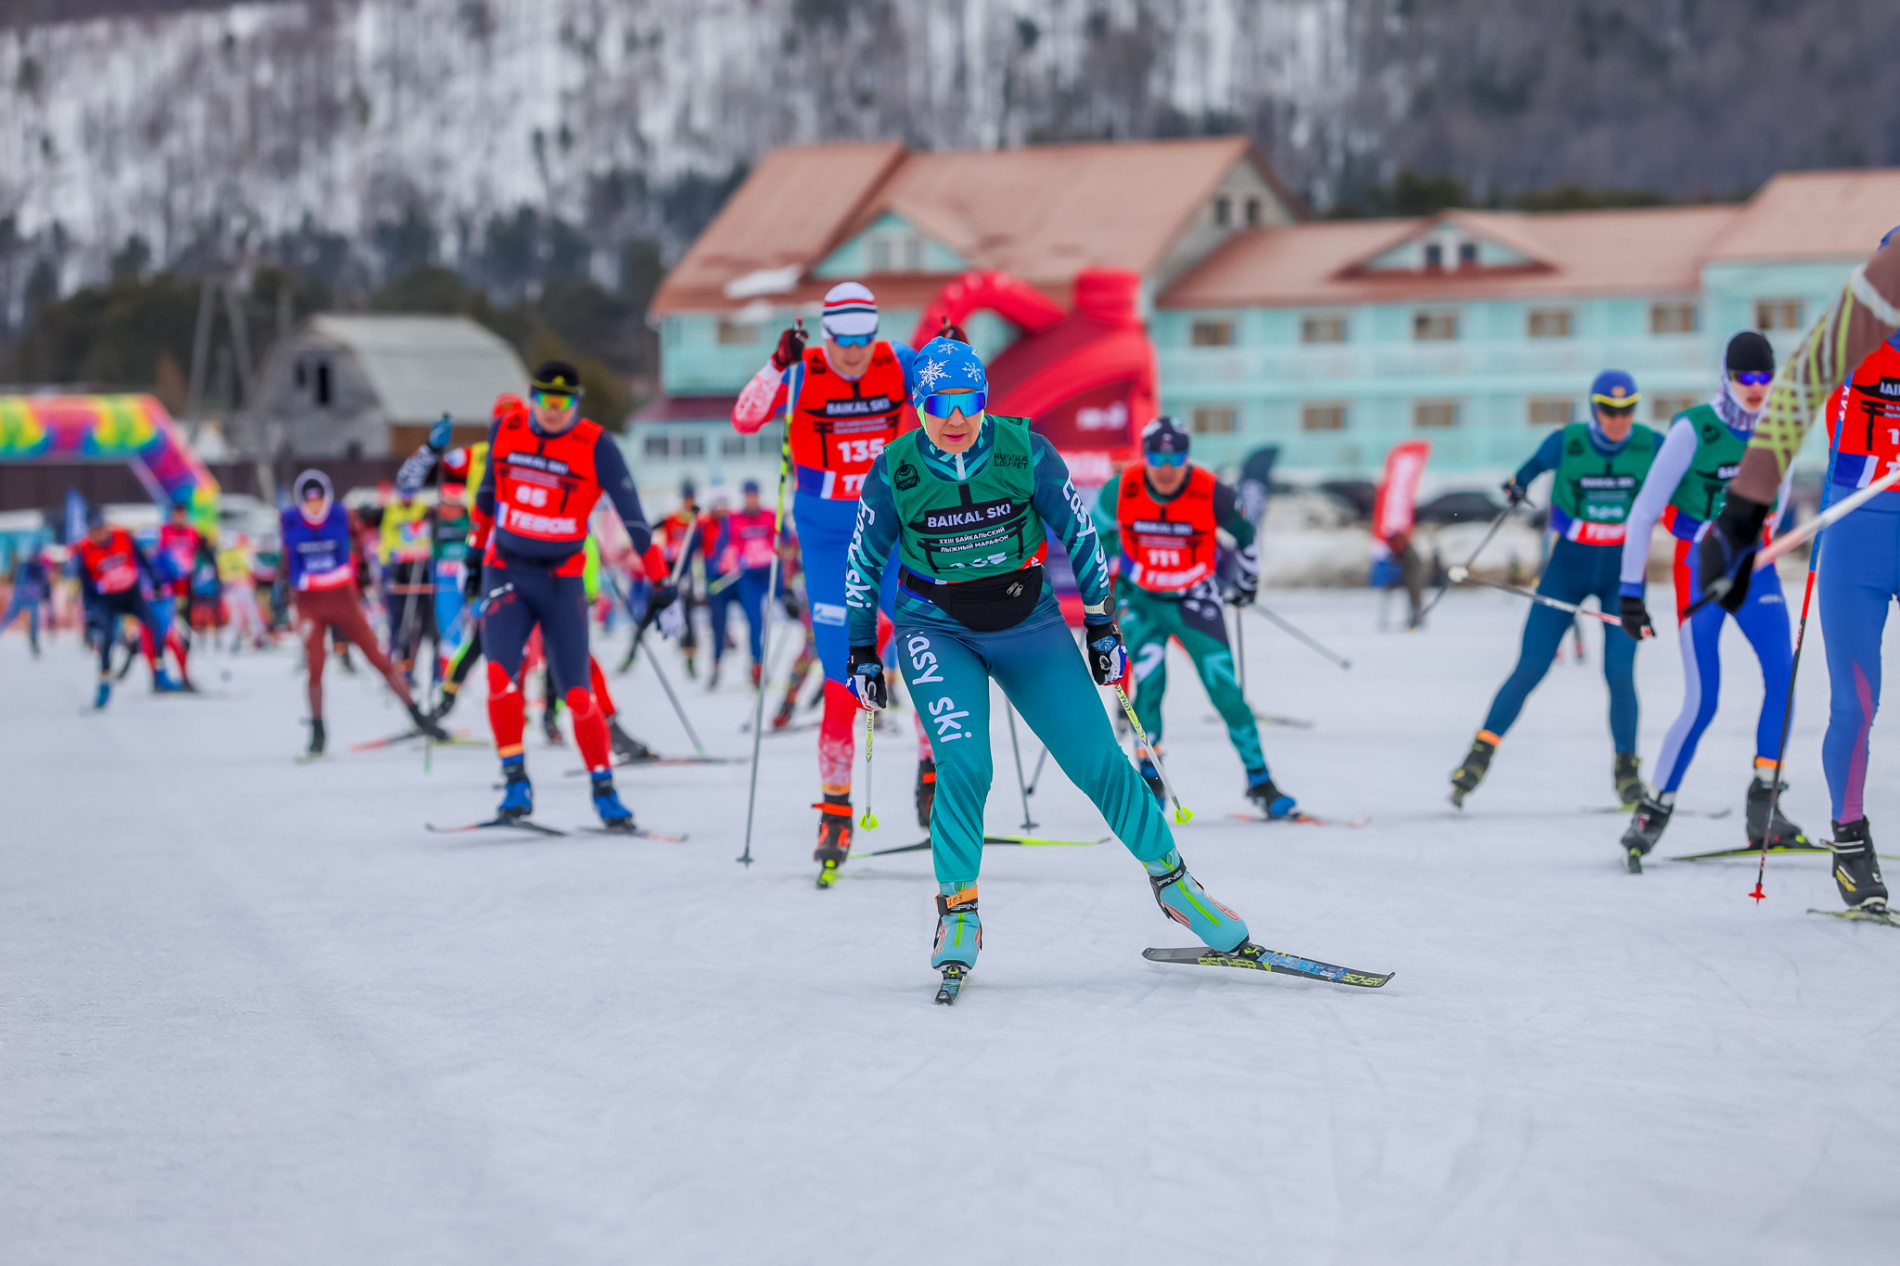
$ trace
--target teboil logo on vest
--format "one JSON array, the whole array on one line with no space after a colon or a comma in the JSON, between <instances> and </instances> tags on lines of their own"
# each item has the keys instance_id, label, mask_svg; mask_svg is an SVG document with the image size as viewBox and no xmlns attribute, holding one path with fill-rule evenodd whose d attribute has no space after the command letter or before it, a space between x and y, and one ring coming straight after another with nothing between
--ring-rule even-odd
<instances>
[{"instance_id":1,"label":"teboil logo on vest","mask_svg":"<svg viewBox=\"0 0 1900 1266\"><path fill-rule=\"evenodd\" d=\"M552 516L528 512L513 506L506 506L505 527L531 535L554 536L570 536L576 533L579 525L575 516Z\"/></svg>"}]
</instances>

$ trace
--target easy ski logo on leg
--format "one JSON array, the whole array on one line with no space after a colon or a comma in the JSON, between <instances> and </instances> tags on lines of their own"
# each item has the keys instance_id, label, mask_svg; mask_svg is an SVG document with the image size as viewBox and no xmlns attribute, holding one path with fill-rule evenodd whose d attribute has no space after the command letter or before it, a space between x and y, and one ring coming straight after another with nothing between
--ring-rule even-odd
<instances>
[{"instance_id":1,"label":"easy ski logo on leg","mask_svg":"<svg viewBox=\"0 0 1900 1266\"><path fill-rule=\"evenodd\" d=\"M931 701L928 706L932 721L938 730L933 741L939 743L974 737L964 730L961 721L969 716L968 710L955 710L955 701L946 696Z\"/></svg>"},{"instance_id":2,"label":"easy ski logo on leg","mask_svg":"<svg viewBox=\"0 0 1900 1266\"><path fill-rule=\"evenodd\" d=\"M905 645L910 655L912 664L917 673L911 684L942 683L943 679L936 671L939 666L938 658L930 649L930 640L922 634L913 634Z\"/></svg>"}]
</instances>

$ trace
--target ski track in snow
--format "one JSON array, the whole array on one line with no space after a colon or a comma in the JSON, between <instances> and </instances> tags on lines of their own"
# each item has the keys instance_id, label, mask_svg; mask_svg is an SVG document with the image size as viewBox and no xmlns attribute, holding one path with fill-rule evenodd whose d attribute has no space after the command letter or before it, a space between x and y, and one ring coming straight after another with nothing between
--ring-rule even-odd
<instances>
[{"instance_id":1,"label":"ski track in snow","mask_svg":"<svg viewBox=\"0 0 1900 1266\"><path fill-rule=\"evenodd\" d=\"M1445 806L1446 781L1515 655L1524 605L1504 595L1454 593L1421 636L1374 632L1377 594L1273 593L1274 608L1354 660L1343 674L1260 621L1246 621L1253 703L1318 722L1312 731L1263 730L1276 778L1315 813L1373 819L1360 831L1244 824L1239 767L1184 661L1168 702L1170 770L1197 816L1177 837L1195 873L1271 947L1398 976L1382 991L1143 962L1142 947L1185 943L1122 848L992 848L982 877L986 951L956 1008L933 1007L931 868L923 853L852 862L833 892L813 890L815 735L765 742L754 867L740 869L745 766L623 770L618 782L644 826L692 835L688 843L425 833L493 810L493 755L473 748L346 753L347 744L404 728L378 681L330 673L331 761L300 768L302 681L290 656L197 657L201 682L249 692L237 700L150 697L139 667L104 716L81 715L93 674L69 638L33 664L18 636L0 638L0 746L12 794L0 852L0 1229L8 1262L461 1262L1822 1262L1894 1237L1899 934L1805 915L1837 903L1823 858L1774 858L1757 909L1753 861L1621 869L1621 817L1575 812L1611 795L1601 661L1556 664L1462 816ZM1673 824L1657 856L1738 843L1760 679L1731 625L1722 707L1681 793L1684 805L1736 813ZM1790 757L1789 814L1825 835L1825 662L1812 624ZM914 839L910 716L878 740L878 847ZM713 753L745 755L748 695L688 681L667 661ZM612 680L631 730L667 752L691 750L648 668ZM569 828L591 820L584 786L530 728L539 820ZM1679 703L1680 662L1670 641L1639 655L1646 765ZM1051 765L1033 801L1039 835L1092 838L1101 820ZM991 830L1022 829L1001 709ZM1886 727L1876 730L1869 817L1900 822ZM479 696L454 721L486 733Z\"/></svg>"}]
</instances>

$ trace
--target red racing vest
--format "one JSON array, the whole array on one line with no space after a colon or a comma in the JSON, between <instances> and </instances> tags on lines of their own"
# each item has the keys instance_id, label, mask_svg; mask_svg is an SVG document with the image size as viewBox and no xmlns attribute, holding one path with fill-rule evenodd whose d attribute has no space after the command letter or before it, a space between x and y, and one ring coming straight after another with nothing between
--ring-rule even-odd
<instances>
[{"instance_id":1,"label":"red racing vest","mask_svg":"<svg viewBox=\"0 0 1900 1266\"><path fill-rule=\"evenodd\" d=\"M1123 468L1116 505L1122 553L1133 560L1134 568L1128 579L1147 592L1182 593L1216 573L1217 536L1213 496L1218 481L1210 469L1191 464L1188 480L1178 495L1166 503L1158 502L1148 491L1142 463L1134 462Z\"/></svg>"},{"instance_id":2,"label":"red racing vest","mask_svg":"<svg viewBox=\"0 0 1900 1266\"><path fill-rule=\"evenodd\" d=\"M1863 360L1849 381L1832 397L1827 415L1831 440L1838 434L1838 454L1833 467L1833 483L1848 489L1863 487L1883 476L1900 460L1900 352L1886 341Z\"/></svg>"},{"instance_id":3,"label":"red racing vest","mask_svg":"<svg viewBox=\"0 0 1900 1266\"><path fill-rule=\"evenodd\" d=\"M577 551L584 546L590 515L601 492L594 465L594 450L602 429L599 424L582 418L559 436L545 437L533 433L526 410L513 411L500 423L489 458L495 475L495 526L502 531L539 542L572 543Z\"/></svg>"},{"instance_id":4,"label":"red racing vest","mask_svg":"<svg viewBox=\"0 0 1900 1266\"><path fill-rule=\"evenodd\" d=\"M901 413L908 396L903 368L887 340L874 343L870 365L858 380L846 380L830 368L822 345L806 349L799 392L792 411L790 434L791 459L800 469L798 489L830 499L858 500L865 477L875 459L898 433Z\"/></svg>"},{"instance_id":5,"label":"red racing vest","mask_svg":"<svg viewBox=\"0 0 1900 1266\"><path fill-rule=\"evenodd\" d=\"M124 529L114 528L103 545L94 542L89 536L83 539L77 548L82 563L98 591L103 594L115 594L129 591L137 584L139 576L135 553L136 547L130 535Z\"/></svg>"}]
</instances>

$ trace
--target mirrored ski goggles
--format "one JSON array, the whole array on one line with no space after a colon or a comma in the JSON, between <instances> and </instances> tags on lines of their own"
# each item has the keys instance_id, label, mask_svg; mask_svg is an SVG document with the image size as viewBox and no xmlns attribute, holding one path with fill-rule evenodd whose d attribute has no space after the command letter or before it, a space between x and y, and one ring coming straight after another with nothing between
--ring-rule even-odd
<instances>
[{"instance_id":1,"label":"mirrored ski goggles","mask_svg":"<svg viewBox=\"0 0 1900 1266\"><path fill-rule=\"evenodd\" d=\"M534 391L531 396L532 402L537 406L551 410L562 411L574 406L576 398L573 394L545 391Z\"/></svg>"},{"instance_id":2,"label":"mirrored ski goggles","mask_svg":"<svg viewBox=\"0 0 1900 1266\"><path fill-rule=\"evenodd\" d=\"M1774 375L1773 371L1744 371L1732 373L1730 377L1736 382L1745 385L1767 385L1773 380Z\"/></svg>"},{"instance_id":3,"label":"mirrored ski goggles","mask_svg":"<svg viewBox=\"0 0 1900 1266\"><path fill-rule=\"evenodd\" d=\"M1157 466L1179 467L1186 464L1188 456L1186 452L1157 452L1144 453L1146 465Z\"/></svg>"},{"instance_id":4,"label":"mirrored ski goggles","mask_svg":"<svg viewBox=\"0 0 1900 1266\"><path fill-rule=\"evenodd\" d=\"M869 346L876 340L875 330L862 334L852 334L848 335L827 333L826 338L837 346L852 348Z\"/></svg>"},{"instance_id":5,"label":"mirrored ski goggles","mask_svg":"<svg viewBox=\"0 0 1900 1266\"><path fill-rule=\"evenodd\" d=\"M924 397L920 411L934 418L948 418L954 413L960 413L967 417L975 417L982 413L987 403L987 392L976 391L967 393L949 394L935 394Z\"/></svg>"}]
</instances>

